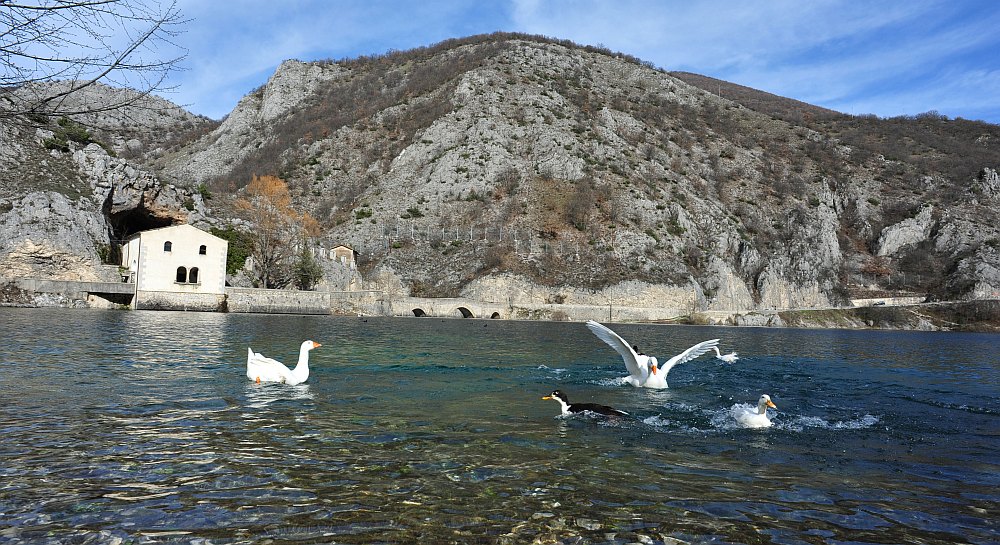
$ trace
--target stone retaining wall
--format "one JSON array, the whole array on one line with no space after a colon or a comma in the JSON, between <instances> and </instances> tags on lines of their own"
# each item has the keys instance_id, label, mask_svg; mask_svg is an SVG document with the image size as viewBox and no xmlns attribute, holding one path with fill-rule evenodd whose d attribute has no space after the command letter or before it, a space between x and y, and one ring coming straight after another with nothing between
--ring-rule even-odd
<instances>
[{"instance_id":1,"label":"stone retaining wall","mask_svg":"<svg viewBox=\"0 0 1000 545\"><path fill-rule=\"evenodd\" d=\"M226 296L218 294L206 294L151 291L137 291L133 304L133 309L146 310L167 310L212 312L225 311L226 305Z\"/></svg>"},{"instance_id":2,"label":"stone retaining wall","mask_svg":"<svg viewBox=\"0 0 1000 545\"><path fill-rule=\"evenodd\" d=\"M687 312L681 309L673 308L639 307L561 304L544 304L540 305L515 305L505 318L522 319L557 320L580 321L593 320L603 322L659 322L674 321L686 316Z\"/></svg>"},{"instance_id":3,"label":"stone retaining wall","mask_svg":"<svg viewBox=\"0 0 1000 545\"><path fill-rule=\"evenodd\" d=\"M539 303L505 304L501 303L477 301L464 298L427 298L399 297L386 304L391 311L388 315L401 316L414 316L417 309L428 317L481 318L520 319L531 320L559 320L582 321L587 320L637 322L660 321L672 321L686 315L686 311L678 308L636 307L609 305Z\"/></svg>"},{"instance_id":4,"label":"stone retaining wall","mask_svg":"<svg viewBox=\"0 0 1000 545\"><path fill-rule=\"evenodd\" d=\"M910 296L908 297L882 297L872 298L852 299L851 304L855 307L874 306L885 305L889 306L908 305L920 304L926 300L926 296Z\"/></svg>"},{"instance_id":5,"label":"stone retaining wall","mask_svg":"<svg viewBox=\"0 0 1000 545\"><path fill-rule=\"evenodd\" d=\"M381 291L360 291L346 292L282 290L234 287L226 287L227 312L240 313L307 314L367 315L392 315L391 307L382 300Z\"/></svg>"},{"instance_id":6,"label":"stone retaining wall","mask_svg":"<svg viewBox=\"0 0 1000 545\"><path fill-rule=\"evenodd\" d=\"M330 292L280 290L226 287L227 311L237 313L307 314L330 314L331 305Z\"/></svg>"}]
</instances>

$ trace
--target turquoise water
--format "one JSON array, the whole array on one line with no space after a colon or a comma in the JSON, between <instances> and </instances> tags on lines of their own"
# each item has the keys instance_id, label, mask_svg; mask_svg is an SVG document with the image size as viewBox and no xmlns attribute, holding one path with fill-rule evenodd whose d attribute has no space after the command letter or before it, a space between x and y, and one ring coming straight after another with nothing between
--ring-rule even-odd
<instances>
[{"instance_id":1,"label":"turquoise water","mask_svg":"<svg viewBox=\"0 0 1000 545\"><path fill-rule=\"evenodd\" d=\"M619 357L580 324L417 318L362 318L0 308L0 543L808 543L996 543L1000 538L1000 337L993 335L904 332L828 331L610 324L618 333L662 360L696 342L714 337L743 358L731 366L708 357L674 367L669 376L670 390L654 391L622 385L623 366ZM306 337L324 344L312 353L311 378L300 386L251 384L244 376L246 347L291 363ZM540 399L557 387L574 400L612 405L633 415L618 422L559 416L558 404ZM764 392L779 406L768 429L741 429L729 415L734 406L753 403Z\"/></svg>"}]
</instances>

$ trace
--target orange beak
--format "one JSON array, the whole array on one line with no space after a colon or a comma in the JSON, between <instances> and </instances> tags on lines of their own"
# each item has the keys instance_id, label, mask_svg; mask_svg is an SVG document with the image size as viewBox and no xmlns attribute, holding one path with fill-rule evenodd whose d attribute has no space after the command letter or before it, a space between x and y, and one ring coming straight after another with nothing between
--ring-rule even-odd
<instances>
[{"instance_id":1,"label":"orange beak","mask_svg":"<svg viewBox=\"0 0 1000 545\"><path fill-rule=\"evenodd\" d=\"M552 397L550 396L544 396L540 399L547 400L552 399Z\"/></svg>"},{"instance_id":2,"label":"orange beak","mask_svg":"<svg viewBox=\"0 0 1000 545\"><path fill-rule=\"evenodd\" d=\"M322 344L314 341L313 344L313 348L318 348L322 346Z\"/></svg>"},{"instance_id":3,"label":"orange beak","mask_svg":"<svg viewBox=\"0 0 1000 545\"><path fill-rule=\"evenodd\" d=\"M651 368L652 372L653 375L657 374L657 365L653 364Z\"/></svg>"},{"instance_id":4,"label":"orange beak","mask_svg":"<svg viewBox=\"0 0 1000 545\"><path fill-rule=\"evenodd\" d=\"M768 407L772 408L777 409L776 405L772 402L769 399L766 403Z\"/></svg>"}]
</instances>

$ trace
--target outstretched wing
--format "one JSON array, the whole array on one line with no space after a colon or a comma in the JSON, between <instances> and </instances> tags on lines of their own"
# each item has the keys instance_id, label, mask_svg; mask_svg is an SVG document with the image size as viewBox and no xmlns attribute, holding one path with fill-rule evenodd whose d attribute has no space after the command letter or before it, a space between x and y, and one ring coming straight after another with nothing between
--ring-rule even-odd
<instances>
[{"instance_id":1,"label":"outstretched wing","mask_svg":"<svg viewBox=\"0 0 1000 545\"><path fill-rule=\"evenodd\" d=\"M713 340L704 341L688 348L683 352L673 357L660 367L661 372L667 373L675 365L689 361L698 357L712 350L718 345L720 339L711 339Z\"/></svg>"},{"instance_id":2,"label":"outstretched wing","mask_svg":"<svg viewBox=\"0 0 1000 545\"><path fill-rule=\"evenodd\" d=\"M641 382L645 380L650 372L645 364L645 356L638 355L626 341L612 330L593 320L588 320L586 325L590 331L620 354L630 375Z\"/></svg>"}]
</instances>

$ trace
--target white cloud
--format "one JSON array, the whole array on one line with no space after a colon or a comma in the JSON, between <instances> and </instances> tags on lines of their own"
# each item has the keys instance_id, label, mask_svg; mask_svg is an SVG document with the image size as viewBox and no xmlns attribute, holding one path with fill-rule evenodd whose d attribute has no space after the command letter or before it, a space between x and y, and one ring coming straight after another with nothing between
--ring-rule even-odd
<instances>
[{"instance_id":1,"label":"white cloud","mask_svg":"<svg viewBox=\"0 0 1000 545\"><path fill-rule=\"evenodd\" d=\"M305 61L356 57L362 54L379 54L391 49L409 49L462 35L453 33L467 25L469 7L479 3L459 0L439 0L420 3L394 2L300 0L292 2L275 2L271 0L245 0L237 2L203 2L199 0L181 0L181 9L191 20L188 31L179 39L190 51L186 72L178 74L174 81L180 88L177 94L166 97L176 102L192 105L194 111L218 118L228 113L242 96L263 83L282 61L294 58Z\"/></svg>"},{"instance_id":2,"label":"white cloud","mask_svg":"<svg viewBox=\"0 0 1000 545\"><path fill-rule=\"evenodd\" d=\"M635 0L611 3L594 0L554 4L535 1L516 2L515 23L529 32L565 37L588 44L603 43L613 49L619 49L671 69L697 66L701 71L759 65L778 55L784 56L837 38L845 32L830 20L833 12L846 17L838 8L839 3L830 0L804 3L789 0L769 2L663 2ZM883 23L859 14L852 19L851 26L858 29L872 28Z\"/></svg>"},{"instance_id":3,"label":"white cloud","mask_svg":"<svg viewBox=\"0 0 1000 545\"><path fill-rule=\"evenodd\" d=\"M533 33L622 51L669 70L688 70L824 106L855 112L876 106L878 115L892 115L896 110L883 109L895 93L920 113L965 101L981 110L996 109L997 95L968 91L955 95L941 95L939 88L967 89L959 85L942 85L937 76L946 71L959 81L1000 69L999 56L985 52L1000 50L1000 41L994 29L1000 27L1000 12L987 0L931 0L856 2L845 0L701 1L615 0L511 0L506 4L472 0L431 0L426 2L343 0L334 3L320 0L212 2L181 0L181 9L193 22L181 40L190 50L188 70L176 79L182 90L171 100L195 106L191 109L217 118L229 112L238 99L267 79L281 61L291 58L306 60L349 57L428 45L444 39L503 30Z\"/></svg>"},{"instance_id":4,"label":"white cloud","mask_svg":"<svg viewBox=\"0 0 1000 545\"><path fill-rule=\"evenodd\" d=\"M975 70L977 71L944 72L924 87L907 90L895 90L890 93L878 93L856 97L840 102L832 102L830 107L842 111L854 114L877 113L881 116L913 115L933 110L950 117L961 117L974 120L990 120L995 123L1000 119L1000 105L996 97L1000 96L1000 70Z\"/></svg>"},{"instance_id":5,"label":"white cloud","mask_svg":"<svg viewBox=\"0 0 1000 545\"><path fill-rule=\"evenodd\" d=\"M856 111L870 105L886 105L889 100L864 100L876 96L906 95L917 113L965 100L970 104L997 104L996 94L941 96L936 75L947 68L961 80L961 71L951 66L964 58L971 70L984 69L968 59L980 58L992 68L1000 68L1000 61L994 53L1000 46L995 30L1000 24L1000 12L987 2L852 2L843 0L747 2L664 2L629 0L614 3L591 0L554 3L537 0L516 0L515 21L528 32L561 37L588 44L602 43L667 69L692 71L828 107ZM874 110L881 115L892 115L898 110Z\"/></svg>"}]
</instances>

